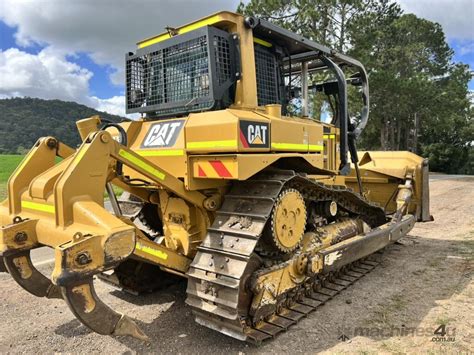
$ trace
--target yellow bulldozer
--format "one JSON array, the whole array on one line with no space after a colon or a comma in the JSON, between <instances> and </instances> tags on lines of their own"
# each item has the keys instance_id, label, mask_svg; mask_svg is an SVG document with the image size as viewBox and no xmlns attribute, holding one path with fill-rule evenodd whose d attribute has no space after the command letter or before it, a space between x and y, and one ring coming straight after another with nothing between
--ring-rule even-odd
<instances>
[{"instance_id":1,"label":"yellow bulldozer","mask_svg":"<svg viewBox=\"0 0 474 355\"><path fill-rule=\"evenodd\" d=\"M109 308L96 295L93 282L99 277L123 289L138 292L155 288L177 277L187 278L187 302L198 323L241 340L259 343L283 331L377 266L379 251L408 233L417 221L429 221L428 161L410 152L356 152L356 142L369 118L369 94L367 73L360 62L262 19L226 12L221 12L138 42L137 52L126 54L126 111L141 117L119 123L104 122L97 115L76 122L82 144L74 149L52 137L39 138L9 179L7 199L0 205L0 248L2 269L27 291L38 297L63 298L76 317L91 330L104 335L127 335L147 339L134 320ZM46 246L55 249L55 265L50 279L39 272L31 262L30 250ZM326 102L319 111L310 108L319 96ZM113 186L123 189L128 197L116 198Z\"/></svg>"}]
</instances>

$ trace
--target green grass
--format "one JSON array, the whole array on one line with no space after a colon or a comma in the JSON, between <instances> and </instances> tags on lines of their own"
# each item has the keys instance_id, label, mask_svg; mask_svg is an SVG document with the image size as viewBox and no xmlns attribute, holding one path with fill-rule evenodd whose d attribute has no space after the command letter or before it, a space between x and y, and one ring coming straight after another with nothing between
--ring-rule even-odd
<instances>
[{"instance_id":1,"label":"green grass","mask_svg":"<svg viewBox=\"0 0 474 355\"><path fill-rule=\"evenodd\" d=\"M113 185L113 190L116 197L119 198L122 194L124 191L123 189L117 186ZM104 198L107 199L109 198L107 191L104 191Z\"/></svg>"},{"instance_id":2,"label":"green grass","mask_svg":"<svg viewBox=\"0 0 474 355\"><path fill-rule=\"evenodd\" d=\"M448 325L451 321L455 320L446 316L439 316L436 320L436 324L443 325Z\"/></svg>"},{"instance_id":3,"label":"green grass","mask_svg":"<svg viewBox=\"0 0 474 355\"><path fill-rule=\"evenodd\" d=\"M0 155L0 183L5 183L9 180L8 179L12 173L25 156L21 155Z\"/></svg>"},{"instance_id":4,"label":"green grass","mask_svg":"<svg viewBox=\"0 0 474 355\"><path fill-rule=\"evenodd\" d=\"M6 192L7 188L6 187L6 183L0 183L0 202L2 202L6 197Z\"/></svg>"},{"instance_id":5,"label":"green grass","mask_svg":"<svg viewBox=\"0 0 474 355\"><path fill-rule=\"evenodd\" d=\"M24 157L23 155L0 155L0 201L6 198L6 194L7 184L8 179L15 169L17 167Z\"/></svg>"}]
</instances>

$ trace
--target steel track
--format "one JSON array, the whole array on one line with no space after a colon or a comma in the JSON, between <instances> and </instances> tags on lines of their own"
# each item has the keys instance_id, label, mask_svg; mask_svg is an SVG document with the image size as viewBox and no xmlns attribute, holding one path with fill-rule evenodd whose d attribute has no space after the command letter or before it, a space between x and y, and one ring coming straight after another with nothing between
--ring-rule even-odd
<instances>
[{"instance_id":1,"label":"steel track","mask_svg":"<svg viewBox=\"0 0 474 355\"><path fill-rule=\"evenodd\" d=\"M254 252L258 241L268 220L275 201L284 187L293 187L302 192L307 199L317 201L332 199L348 212L359 216L371 226L379 225L385 222L385 215L382 209L361 198L350 190L342 186L327 186L296 174L292 171L277 171L260 173L253 179L236 183L225 197L224 203L216 213L216 217L207 234L187 274L188 282L186 303L191 307L198 323L238 339L258 343L271 338L291 326L361 277L377 265L373 260L358 261L342 274L339 272L324 276L326 281L322 283L321 279L311 279L312 285L305 284L307 289L303 297L301 292L287 295L287 307L279 307L278 312L257 324L251 322L247 313L253 295L246 287L248 277L261 267Z\"/></svg>"},{"instance_id":2,"label":"steel track","mask_svg":"<svg viewBox=\"0 0 474 355\"><path fill-rule=\"evenodd\" d=\"M354 262L342 270L332 275L327 275L326 281L321 281L317 280L314 288L307 288L304 293L295 296L288 306L282 308L264 321L260 322L255 326L250 327L245 331L248 336L248 341L258 345L263 341L270 339L282 332L286 331L293 325L313 312L354 283L378 266L379 262L370 258Z\"/></svg>"}]
</instances>

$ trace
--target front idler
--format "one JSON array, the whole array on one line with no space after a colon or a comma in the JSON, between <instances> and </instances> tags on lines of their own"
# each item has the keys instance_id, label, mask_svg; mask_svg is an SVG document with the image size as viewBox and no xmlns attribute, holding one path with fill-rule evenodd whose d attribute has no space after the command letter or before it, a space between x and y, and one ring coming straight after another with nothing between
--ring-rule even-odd
<instances>
[{"instance_id":1,"label":"front idler","mask_svg":"<svg viewBox=\"0 0 474 355\"><path fill-rule=\"evenodd\" d=\"M125 315L117 313L105 304L98 298L93 285L93 278L91 277L80 282L60 288L64 299L73 313L82 323L95 332L104 335L117 335L119 336L128 335L143 341L148 341L148 338L133 320Z\"/></svg>"}]
</instances>

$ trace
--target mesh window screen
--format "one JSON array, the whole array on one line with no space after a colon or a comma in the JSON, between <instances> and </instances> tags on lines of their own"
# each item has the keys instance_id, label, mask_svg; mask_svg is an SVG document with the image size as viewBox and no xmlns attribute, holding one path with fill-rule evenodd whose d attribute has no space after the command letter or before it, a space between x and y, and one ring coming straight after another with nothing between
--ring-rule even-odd
<instances>
[{"instance_id":1,"label":"mesh window screen","mask_svg":"<svg viewBox=\"0 0 474 355\"><path fill-rule=\"evenodd\" d=\"M214 46L216 49L215 53L216 69L216 74L217 80L220 85L231 79L231 69L232 67L231 62L230 43L225 37L215 35L214 38Z\"/></svg>"},{"instance_id":2,"label":"mesh window screen","mask_svg":"<svg viewBox=\"0 0 474 355\"><path fill-rule=\"evenodd\" d=\"M255 52L257 86L258 104L260 106L270 104L280 103L279 94L279 87L277 73L277 61L274 54L270 50L263 46L258 44L254 44Z\"/></svg>"},{"instance_id":3,"label":"mesh window screen","mask_svg":"<svg viewBox=\"0 0 474 355\"><path fill-rule=\"evenodd\" d=\"M137 54L127 57L126 67L127 89L127 112L152 112L156 116L168 115L199 111L212 108L233 82L233 70L235 70L235 59L230 34L211 27L205 27L137 51Z\"/></svg>"}]
</instances>

